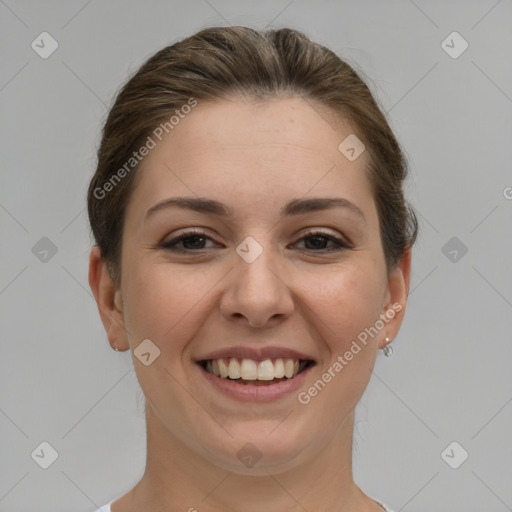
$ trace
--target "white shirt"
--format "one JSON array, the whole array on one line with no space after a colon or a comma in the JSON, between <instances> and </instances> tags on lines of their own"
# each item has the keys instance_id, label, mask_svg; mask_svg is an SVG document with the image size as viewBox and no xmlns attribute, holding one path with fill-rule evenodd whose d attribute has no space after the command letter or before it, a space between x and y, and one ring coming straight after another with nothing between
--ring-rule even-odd
<instances>
[{"instance_id":1,"label":"white shirt","mask_svg":"<svg viewBox=\"0 0 512 512\"><path fill-rule=\"evenodd\" d=\"M95 512L111 512L111 508L110 505L116 500L114 500L110 502L110 503L103 506L96 510ZM384 504L381 502L377 500L374 500L378 503L382 506L383 506L386 511L387 512L395 512L389 508Z\"/></svg>"}]
</instances>

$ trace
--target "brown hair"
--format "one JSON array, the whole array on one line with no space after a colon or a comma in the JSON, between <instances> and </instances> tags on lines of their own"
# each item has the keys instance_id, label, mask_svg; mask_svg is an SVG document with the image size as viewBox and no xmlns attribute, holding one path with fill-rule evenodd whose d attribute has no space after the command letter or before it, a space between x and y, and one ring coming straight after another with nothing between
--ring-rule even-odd
<instances>
[{"instance_id":1,"label":"brown hair","mask_svg":"<svg viewBox=\"0 0 512 512\"><path fill-rule=\"evenodd\" d=\"M121 89L104 125L96 170L88 188L88 215L94 237L116 283L120 283L120 259L125 210L133 189L138 160L134 156L163 125L167 132L184 107L198 101L213 101L239 94L265 99L283 94L299 96L325 106L348 121L364 144L370 157L368 170L379 217L381 238L388 270L394 266L416 239L418 228L416 216L404 198L403 183L407 174L407 163L397 140L367 86L352 67L327 48L308 39L303 33L290 29L260 31L245 27L211 27L159 51L149 59Z\"/></svg>"}]
</instances>

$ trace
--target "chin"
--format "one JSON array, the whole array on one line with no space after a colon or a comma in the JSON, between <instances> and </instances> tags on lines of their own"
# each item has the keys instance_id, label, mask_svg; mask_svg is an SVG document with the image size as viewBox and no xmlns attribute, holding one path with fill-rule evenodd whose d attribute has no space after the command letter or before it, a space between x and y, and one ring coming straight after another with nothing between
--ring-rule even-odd
<instances>
[{"instance_id":1,"label":"chin","mask_svg":"<svg viewBox=\"0 0 512 512\"><path fill-rule=\"evenodd\" d=\"M213 464L221 469L241 475L256 476L265 476L287 472L307 460L307 449L312 446L313 439L308 442L303 437L300 443L290 435L285 428L280 435L268 428L264 432L259 429L252 431L248 429L240 429L245 433L241 435L236 435L228 441L224 439L221 444L205 448L210 452L208 457Z\"/></svg>"}]
</instances>

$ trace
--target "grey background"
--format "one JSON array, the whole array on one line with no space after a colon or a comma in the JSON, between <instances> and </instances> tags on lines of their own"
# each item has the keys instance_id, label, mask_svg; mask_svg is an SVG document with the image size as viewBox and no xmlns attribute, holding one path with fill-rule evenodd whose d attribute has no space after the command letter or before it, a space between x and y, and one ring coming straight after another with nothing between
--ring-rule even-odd
<instances>
[{"instance_id":1,"label":"grey background","mask_svg":"<svg viewBox=\"0 0 512 512\"><path fill-rule=\"evenodd\" d=\"M414 252L412 288L405 322L388 359L380 351L372 380L357 410L354 449L354 477L363 490L399 511L434 512L446 511L485 512L512 510L512 371L512 290L511 255L512 199L511 147L512 133L512 1L289 1L258 1L210 0L129 2L0 0L0 132L1 156L0 219L2 231L0 281L1 356L0 361L0 512L87 512L127 492L141 477L145 461L145 433L142 400L129 353L115 353L109 346L87 283L88 256L91 244L85 209L85 192L94 167L101 126L116 91L139 65L158 49L209 25L291 26L333 49L365 75L408 154L411 170L408 195L420 215L421 235ZM30 455L45 440L58 452L58 459L47 469L42 469ZM30 46L43 30L49 32L60 46L44 60ZM452 469L440 455L455 440L470 454L458 469ZM455 30L470 44L459 58L450 57L440 44ZM46 236L57 248L55 255L40 252ZM453 236L456 245L442 249ZM450 454L453 460L460 456L458 448Z\"/></svg>"}]
</instances>

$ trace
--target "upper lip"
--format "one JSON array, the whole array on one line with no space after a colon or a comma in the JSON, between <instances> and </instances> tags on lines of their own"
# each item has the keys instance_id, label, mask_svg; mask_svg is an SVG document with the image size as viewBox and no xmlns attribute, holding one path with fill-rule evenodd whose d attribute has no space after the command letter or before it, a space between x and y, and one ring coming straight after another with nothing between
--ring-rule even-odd
<instances>
[{"instance_id":1,"label":"upper lip","mask_svg":"<svg viewBox=\"0 0 512 512\"><path fill-rule=\"evenodd\" d=\"M262 361L267 359L286 358L313 361L315 359L306 354L290 348L275 346L270 346L258 348L253 348L245 346L232 346L221 349L215 350L195 359L197 362L222 358L225 359L229 358L246 359L250 359L258 361Z\"/></svg>"}]
</instances>

